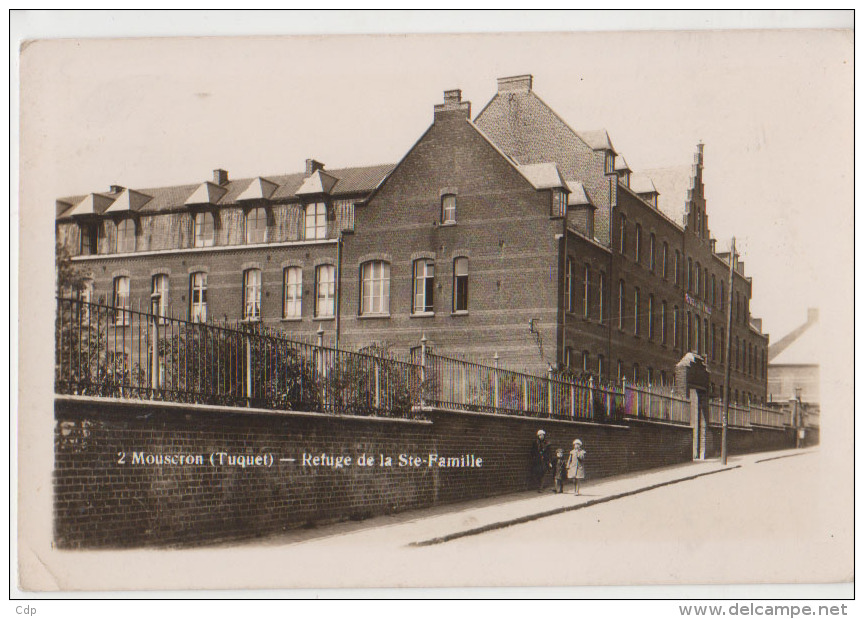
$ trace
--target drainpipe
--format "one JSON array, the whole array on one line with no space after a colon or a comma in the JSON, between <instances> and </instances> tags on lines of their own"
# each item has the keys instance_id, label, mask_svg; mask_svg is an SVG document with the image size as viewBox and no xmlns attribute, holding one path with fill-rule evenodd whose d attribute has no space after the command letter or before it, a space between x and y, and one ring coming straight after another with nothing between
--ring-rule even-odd
<instances>
[{"instance_id":1,"label":"drainpipe","mask_svg":"<svg viewBox=\"0 0 864 619\"><path fill-rule=\"evenodd\" d=\"M336 287L335 302L335 348L338 350L340 346L341 324L341 284L342 262L342 253L343 235L341 229L338 234L337 245Z\"/></svg>"}]
</instances>

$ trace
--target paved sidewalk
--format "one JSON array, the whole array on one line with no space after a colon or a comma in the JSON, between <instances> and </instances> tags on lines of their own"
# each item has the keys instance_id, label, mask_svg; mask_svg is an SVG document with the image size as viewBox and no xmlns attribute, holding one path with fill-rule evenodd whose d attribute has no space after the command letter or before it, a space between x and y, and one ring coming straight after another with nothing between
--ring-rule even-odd
<instances>
[{"instance_id":1,"label":"paved sidewalk","mask_svg":"<svg viewBox=\"0 0 864 619\"><path fill-rule=\"evenodd\" d=\"M359 533L366 542L378 539L387 545L428 546L533 520L622 498L671 484L684 482L708 475L719 474L762 461L807 454L815 450L796 450L792 449L730 457L725 467L716 459L694 462L586 482L580 489L580 496L573 495L571 483L567 494L553 494L550 480L547 476L548 487L541 495L534 490L454 504L443 505L405 512L391 516L380 516L361 522L346 522L326 525L316 529L295 529L284 534L255 541L238 542L237 545L280 545L309 542L332 537L356 537Z\"/></svg>"}]
</instances>

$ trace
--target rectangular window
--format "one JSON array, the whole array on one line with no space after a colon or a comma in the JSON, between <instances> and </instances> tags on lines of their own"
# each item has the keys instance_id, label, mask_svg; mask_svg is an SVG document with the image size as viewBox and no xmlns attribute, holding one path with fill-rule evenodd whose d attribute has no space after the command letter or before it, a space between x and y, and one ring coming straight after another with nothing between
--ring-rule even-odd
<instances>
[{"instance_id":1,"label":"rectangular window","mask_svg":"<svg viewBox=\"0 0 864 619\"><path fill-rule=\"evenodd\" d=\"M207 318L207 274L202 272L197 272L190 275L190 315L192 322L206 322Z\"/></svg>"},{"instance_id":2,"label":"rectangular window","mask_svg":"<svg viewBox=\"0 0 864 619\"><path fill-rule=\"evenodd\" d=\"M415 314L428 313L434 312L434 261L426 259L415 260L414 267L414 292L412 312Z\"/></svg>"},{"instance_id":3,"label":"rectangular window","mask_svg":"<svg viewBox=\"0 0 864 619\"><path fill-rule=\"evenodd\" d=\"M306 206L305 211L305 239L310 240L327 239L327 212L325 203L311 203Z\"/></svg>"},{"instance_id":4,"label":"rectangular window","mask_svg":"<svg viewBox=\"0 0 864 619\"><path fill-rule=\"evenodd\" d=\"M441 206L441 219L442 223L456 223L456 195L448 194L442 197Z\"/></svg>"},{"instance_id":5,"label":"rectangular window","mask_svg":"<svg viewBox=\"0 0 864 619\"><path fill-rule=\"evenodd\" d=\"M654 326L653 319L654 303L654 299L653 295L649 295L647 312L648 324L648 339L653 341L654 335Z\"/></svg>"},{"instance_id":6,"label":"rectangular window","mask_svg":"<svg viewBox=\"0 0 864 619\"><path fill-rule=\"evenodd\" d=\"M124 219L118 224L117 231L117 253L123 253L134 252L136 247L136 227L134 219Z\"/></svg>"},{"instance_id":7,"label":"rectangular window","mask_svg":"<svg viewBox=\"0 0 864 619\"><path fill-rule=\"evenodd\" d=\"M113 306L115 309L115 323L119 325L128 325L131 319L129 311L131 309L130 286L130 277L122 276L114 278L113 285Z\"/></svg>"},{"instance_id":8,"label":"rectangular window","mask_svg":"<svg viewBox=\"0 0 864 619\"><path fill-rule=\"evenodd\" d=\"M662 276L664 279L668 279L668 243L664 242L663 244L662 257Z\"/></svg>"},{"instance_id":9,"label":"rectangular window","mask_svg":"<svg viewBox=\"0 0 864 619\"><path fill-rule=\"evenodd\" d=\"M591 299L590 292L590 285L591 271L590 266L586 264L584 267L583 298L583 317L587 319L590 314L590 303Z\"/></svg>"},{"instance_id":10,"label":"rectangular window","mask_svg":"<svg viewBox=\"0 0 864 619\"><path fill-rule=\"evenodd\" d=\"M259 207L250 210L246 215L245 223L246 243L249 244L262 243L266 241L267 223L267 217L265 208Z\"/></svg>"},{"instance_id":11,"label":"rectangular window","mask_svg":"<svg viewBox=\"0 0 864 619\"><path fill-rule=\"evenodd\" d=\"M679 310L677 306L673 310L673 348L677 349L679 346Z\"/></svg>"},{"instance_id":12,"label":"rectangular window","mask_svg":"<svg viewBox=\"0 0 864 619\"><path fill-rule=\"evenodd\" d=\"M371 261L363 264L361 268L361 306L360 311L361 315L384 315L389 314L390 264L382 261Z\"/></svg>"},{"instance_id":13,"label":"rectangular window","mask_svg":"<svg viewBox=\"0 0 864 619\"><path fill-rule=\"evenodd\" d=\"M656 238L653 232L650 236L649 247L649 268L652 273L655 271L656 265Z\"/></svg>"},{"instance_id":14,"label":"rectangular window","mask_svg":"<svg viewBox=\"0 0 864 619\"><path fill-rule=\"evenodd\" d=\"M99 224L88 224L90 223L80 225L81 244L80 242L80 255L96 255L98 252L98 236Z\"/></svg>"},{"instance_id":15,"label":"rectangular window","mask_svg":"<svg viewBox=\"0 0 864 619\"><path fill-rule=\"evenodd\" d=\"M642 229L640 224L636 224L635 233L635 260L637 264L641 264L641 233Z\"/></svg>"},{"instance_id":16,"label":"rectangular window","mask_svg":"<svg viewBox=\"0 0 864 619\"><path fill-rule=\"evenodd\" d=\"M726 360L725 349L725 328L721 326L720 329L720 363L724 364Z\"/></svg>"},{"instance_id":17,"label":"rectangular window","mask_svg":"<svg viewBox=\"0 0 864 619\"><path fill-rule=\"evenodd\" d=\"M566 260L565 285L565 307L567 312L573 312L575 308L575 288L573 278L574 280L574 260L568 256Z\"/></svg>"},{"instance_id":18,"label":"rectangular window","mask_svg":"<svg viewBox=\"0 0 864 619\"><path fill-rule=\"evenodd\" d=\"M262 282L261 271L258 269L249 269L244 272L243 297L243 320L256 321L261 319L261 292Z\"/></svg>"},{"instance_id":19,"label":"rectangular window","mask_svg":"<svg viewBox=\"0 0 864 619\"><path fill-rule=\"evenodd\" d=\"M625 327L625 313L626 309L625 290L625 286L623 280L619 281L618 298L619 302L618 307L618 328L622 331Z\"/></svg>"},{"instance_id":20,"label":"rectangular window","mask_svg":"<svg viewBox=\"0 0 864 619\"><path fill-rule=\"evenodd\" d=\"M151 314L160 317L164 319L168 314L169 292L169 277L165 274L158 274L153 276L152 281L151 306Z\"/></svg>"},{"instance_id":21,"label":"rectangular window","mask_svg":"<svg viewBox=\"0 0 864 619\"><path fill-rule=\"evenodd\" d=\"M590 356L588 351L582 351L582 369L583 373L590 373L590 366L589 368L590 360Z\"/></svg>"},{"instance_id":22,"label":"rectangular window","mask_svg":"<svg viewBox=\"0 0 864 619\"><path fill-rule=\"evenodd\" d=\"M567 204L566 199L566 194L561 190L552 190L552 217L564 217L566 214L566 208Z\"/></svg>"},{"instance_id":23,"label":"rectangular window","mask_svg":"<svg viewBox=\"0 0 864 619\"><path fill-rule=\"evenodd\" d=\"M620 226L619 239L620 243L619 252L620 254L624 255L626 247L626 217L622 214L620 217Z\"/></svg>"},{"instance_id":24,"label":"rectangular window","mask_svg":"<svg viewBox=\"0 0 864 619\"><path fill-rule=\"evenodd\" d=\"M299 267L289 267L284 270L284 281L283 318L288 319L297 319L302 317L302 269Z\"/></svg>"},{"instance_id":25,"label":"rectangular window","mask_svg":"<svg viewBox=\"0 0 864 619\"><path fill-rule=\"evenodd\" d=\"M468 258L462 257L454 259L454 273L453 312L459 312L468 311Z\"/></svg>"},{"instance_id":26,"label":"rectangular window","mask_svg":"<svg viewBox=\"0 0 864 619\"><path fill-rule=\"evenodd\" d=\"M333 317L335 314L335 266L331 265L321 265L316 268L316 293L315 316L321 318Z\"/></svg>"},{"instance_id":27,"label":"rectangular window","mask_svg":"<svg viewBox=\"0 0 864 619\"><path fill-rule=\"evenodd\" d=\"M677 249L675 252L674 271L675 269L674 278L674 282L676 286L680 286L680 275L681 267L680 262L681 254Z\"/></svg>"},{"instance_id":28,"label":"rectangular window","mask_svg":"<svg viewBox=\"0 0 864 619\"><path fill-rule=\"evenodd\" d=\"M604 373L604 359L603 355L598 355L598 377L602 379L603 379Z\"/></svg>"},{"instance_id":29,"label":"rectangular window","mask_svg":"<svg viewBox=\"0 0 864 619\"><path fill-rule=\"evenodd\" d=\"M599 274L599 319L601 322L605 321L605 298L606 294L605 287L605 273L601 271Z\"/></svg>"},{"instance_id":30,"label":"rectangular window","mask_svg":"<svg viewBox=\"0 0 864 619\"><path fill-rule=\"evenodd\" d=\"M661 301L661 314L660 333L661 343L665 345L667 342L667 335L666 320L667 306L666 301Z\"/></svg>"},{"instance_id":31,"label":"rectangular window","mask_svg":"<svg viewBox=\"0 0 864 619\"><path fill-rule=\"evenodd\" d=\"M639 288L634 288L634 335L640 335L640 293Z\"/></svg>"},{"instance_id":32,"label":"rectangular window","mask_svg":"<svg viewBox=\"0 0 864 619\"><path fill-rule=\"evenodd\" d=\"M214 245L215 237L215 232L214 217L212 213L208 212L201 212L196 214L194 224L195 237L194 242L195 247L209 247Z\"/></svg>"}]
</instances>

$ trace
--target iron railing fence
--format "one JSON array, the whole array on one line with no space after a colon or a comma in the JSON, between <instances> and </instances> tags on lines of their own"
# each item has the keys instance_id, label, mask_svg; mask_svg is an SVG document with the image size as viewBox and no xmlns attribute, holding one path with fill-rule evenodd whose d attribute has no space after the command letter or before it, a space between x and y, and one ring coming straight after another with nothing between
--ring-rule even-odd
<instances>
[{"instance_id":1,"label":"iron railing fence","mask_svg":"<svg viewBox=\"0 0 864 619\"><path fill-rule=\"evenodd\" d=\"M550 370L544 377L498 367L497 359L492 365L435 354L423 343L407 358L401 358L380 347L351 352L326 345L322 334L313 339L290 338L259 323L207 323L58 297L56 333L55 386L57 393L322 412L347 415L421 416L423 405L491 413L555 419L595 421L622 421L630 418L690 425L690 401L673 394L670 387L625 383L605 384L594 378L557 374ZM730 424L749 424L748 412L730 412Z\"/></svg>"},{"instance_id":2,"label":"iron railing fence","mask_svg":"<svg viewBox=\"0 0 864 619\"><path fill-rule=\"evenodd\" d=\"M58 393L207 404L315 411L351 415L414 416L420 402L421 372L417 365L390 355L339 350L319 344L288 340L254 323L230 327L209 323L195 322L123 308L116 308L58 297L56 336L55 389Z\"/></svg>"}]
</instances>

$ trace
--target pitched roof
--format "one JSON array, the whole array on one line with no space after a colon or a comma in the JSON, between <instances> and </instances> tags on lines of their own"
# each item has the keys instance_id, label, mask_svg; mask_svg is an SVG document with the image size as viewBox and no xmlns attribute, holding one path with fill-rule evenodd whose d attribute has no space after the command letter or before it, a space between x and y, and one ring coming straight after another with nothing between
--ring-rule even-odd
<instances>
[{"instance_id":1,"label":"pitched roof","mask_svg":"<svg viewBox=\"0 0 864 619\"><path fill-rule=\"evenodd\" d=\"M615 172L627 170L628 171L632 171L623 156L624 155L616 154L614 161L614 168Z\"/></svg>"},{"instance_id":2,"label":"pitched roof","mask_svg":"<svg viewBox=\"0 0 864 619\"><path fill-rule=\"evenodd\" d=\"M289 200L298 196L297 192L306 177L305 172L291 174L233 180L221 186L208 181L196 184L130 190L136 194L148 196L149 200L140 206L139 213L150 213L180 208L193 204L233 205L253 195L264 195L272 184L274 189L269 197L270 200ZM326 170L326 176L336 180L330 184L330 196L337 197L367 193L377 187L396 165L394 163L371 166ZM117 199L119 195L94 193L84 196L63 197L57 200L56 214L58 218L82 214L103 214Z\"/></svg>"},{"instance_id":3,"label":"pitched roof","mask_svg":"<svg viewBox=\"0 0 864 619\"><path fill-rule=\"evenodd\" d=\"M805 365L818 363L820 352L820 331L818 317L818 308L809 308L807 321L769 346L768 355L769 364L776 365L796 365L801 364Z\"/></svg>"},{"instance_id":4,"label":"pitched roof","mask_svg":"<svg viewBox=\"0 0 864 619\"><path fill-rule=\"evenodd\" d=\"M119 194L112 204L107 208L105 212L126 212L131 211L135 212L141 209L141 207L152 199L151 196L146 195L136 191L124 188Z\"/></svg>"},{"instance_id":5,"label":"pitched roof","mask_svg":"<svg viewBox=\"0 0 864 619\"><path fill-rule=\"evenodd\" d=\"M305 179L301 185L295 192L296 195L321 194L329 194L332 189L336 184L338 179L320 170L316 170L313 174Z\"/></svg>"},{"instance_id":6,"label":"pitched roof","mask_svg":"<svg viewBox=\"0 0 864 619\"><path fill-rule=\"evenodd\" d=\"M261 177L252 180L247 188L237 196L236 200L252 200L269 199L274 193L279 185Z\"/></svg>"},{"instance_id":7,"label":"pitched roof","mask_svg":"<svg viewBox=\"0 0 864 619\"><path fill-rule=\"evenodd\" d=\"M587 144L594 150L610 150L614 153L615 151L610 138L606 130L601 128L600 130L580 131L576 132L586 144Z\"/></svg>"},{"instance_id":8,"label":"pitched roof","mask_svg":"<svg viewBox=\"0 0 864 619\"><path fill-rule=\"evenodd\" d=\"M555 163L548 162L517 166L522 173L536 189L564 188L565 184Z\"/></svg>"},{"instance_id":9,"label":"pitched roof","mask_svg":"<svg viewBox=\"0 0 864 619\"><path fill-rule=\"evenodd\" d=\"M644 174L638 173L632 173L630 179L630 188L634 193L641 194L659 193L654 183L650 177Z\"/></svg>"},{"instance_id":10,"label":"pitched roof","mask_svg":"<svg viewBox=\"0 0 864 619\"><path fill-rule=\"evenodd\" d=\"M587 205L593 205L587 192L582 183L572 179L568 179L564 181L570 191L568 198L568 206Z\"/></svg>"}]
</instances>

